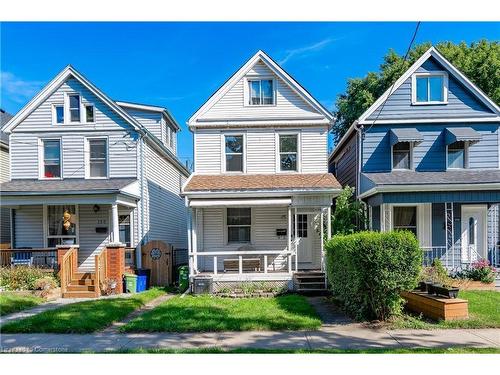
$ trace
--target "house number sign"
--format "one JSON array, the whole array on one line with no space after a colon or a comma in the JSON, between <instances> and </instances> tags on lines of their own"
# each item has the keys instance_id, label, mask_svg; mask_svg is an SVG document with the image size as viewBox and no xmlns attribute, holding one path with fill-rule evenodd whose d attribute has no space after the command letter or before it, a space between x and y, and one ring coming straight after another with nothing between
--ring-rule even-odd
<instances>
[{"instance_id":1,"label":"house number sign","mask_svg":"<svg viewBox=\"0 0 500 375\"><path fill-rule=\"evenodd\" d=\"M160 259L161 255L161 250L158 248L153 248L150 252L150 256L153 260L157 260Z\"/></svg>"}]
</instances>

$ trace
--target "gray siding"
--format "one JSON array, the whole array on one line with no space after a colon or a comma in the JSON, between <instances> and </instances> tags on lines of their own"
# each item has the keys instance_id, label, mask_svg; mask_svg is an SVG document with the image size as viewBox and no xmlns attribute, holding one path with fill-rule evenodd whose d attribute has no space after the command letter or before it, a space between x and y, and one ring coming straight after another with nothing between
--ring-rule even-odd
<instances>
[{"instance_id":1,"label":"gray siding","mask_svg":"<svg viewBox=\"0 0 500 375\"><path fill-rule=\"evenodd\" d=\"M425 140L414 147L414 166L417 171L441 171L446 170L446 153L445 130L448 127L468 126L474 129L482 135L482 140L469 148L469 162L470 168L495 169L499 168L499 123L486 124L466 123L459 124L430 124L388 125L376 125L369 129L363 143L363 171L367 172L390 171L391 167L391 156L390 129L401 127L416 127L422 134Z\"/></svg>"},{"instance_id":2,"label":"gray siding","mask_svg":"<svg viewBox=\"0 0 500 375\"><path fill-rule=\"evenodd\" d=\"M93 212L93 205L79 205L79 243L80 247L78 251L78 257L80 270L93 270L95 267L95 260L94 256L102 250L105 244L109 242L109 235L111 223L110 220L110 205L101 205L98 212ZM96 233L96 227L99 219L100 220L105 223L108 229L107 233Z\"/></svg>"},{"instance_id":3,"label":"gray siding","mask_svg":"<svg viewBox=\"0 0 500 375\"><path fill-rule=\"evenodd\" d=\"M411 98L411 76L388 98L378 119L380 120L403 119L414 119L431 118L433 119L446 118L487 117L492 115L492 111L478 100L471 92L460 84L456 79L449 75L448 99L448 104L438 105L412 105ZM445 70L440 64L431 57L416 72L424 72L441 71ZM368 118L368 120L374 120L381 109L377 109Z\"/></svg>"},{"instance_id":4,"label":"gray siding","mask_svg":"<svg viewBox=\"0 0 500 375\"><path fill-rule=\"evenodd\" d=\"M21 206L15 210L15 247L18 248L23 247L40 248L44 247L43 213L43 205L38 205L36 206Z\"/></svg>"},{"instance_id":5,"label":"gray siding","mask_svg":"<svg viewBox=\"0 0 500 375\"><path fill-rule=\"evenodd\" d=\"M10 215L10 209L6 208L0 208L0 243L5 244L11 242L10 231L10 224L11 220ZM8 149L2 145L0 148L0 182L4 182L8 181L10 176L9 167L9 153Z\"/></svg>"},{"instance_id":6,"label":"gray siding","mask_svg":"<svg viewBox=\"0 0 500 375\"><path fill-rule=\"evenodd\" d=\"M342 147L343 148L335 159L331 161L329 168L330 171L334 171L335 176L342 186L357 187L357 153L358 155L357 146L357 133L353 133L350 138Z\"/></svg>"}]
</instances>

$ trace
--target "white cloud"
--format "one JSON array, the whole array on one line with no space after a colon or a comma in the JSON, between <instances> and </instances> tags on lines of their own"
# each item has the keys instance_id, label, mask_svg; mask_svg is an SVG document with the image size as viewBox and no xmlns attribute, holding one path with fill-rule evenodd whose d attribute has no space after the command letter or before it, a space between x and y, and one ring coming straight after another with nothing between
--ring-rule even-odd
<instances>
[{"instance_id":1,"label":"white cloud","mask_svg":"<svg viewBox=\"0 0 500 375\"><path fill-rule=\"evenodd\" d=\"M25 103L29 99L35 95L41 88L44 82L40 81L30 81L24 80L10 72L2 71L0 74L0 83L2 90L2 94L6 96L11 100L18 103Z\"/></svg>"},{"instance_id":2,"label":"white cloud","mask_svg":"<svg viewBox=\"0 0 500 375\"><path fill-rule=\"evenodd\" d=\"M334 41L336 39L328 38L306 46L288 50L285 51L285 57L279 61L279 64L284 64L293 58L300 57L305 57L311 53L320 51Z\"/></svg>"}]
</instances>

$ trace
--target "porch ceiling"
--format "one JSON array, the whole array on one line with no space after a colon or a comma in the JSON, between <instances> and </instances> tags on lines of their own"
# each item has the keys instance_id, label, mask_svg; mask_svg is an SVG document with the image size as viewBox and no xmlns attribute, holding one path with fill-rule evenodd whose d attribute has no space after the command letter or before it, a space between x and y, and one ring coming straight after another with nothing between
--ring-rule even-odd
<instances>
[{"instance_id":1,"label":"porch ceiling","mask_svg":"<svg viewBox=\"0 0 500 375\"><path fill-rule=\"evenodd\" d=\"M292 202L292 198L282 198L268 199L262 198L260 199L193 199L189 201L190 207L233 207L240 206L244 207L261 206L289 206Z\"/></svg>"}]
</instances>

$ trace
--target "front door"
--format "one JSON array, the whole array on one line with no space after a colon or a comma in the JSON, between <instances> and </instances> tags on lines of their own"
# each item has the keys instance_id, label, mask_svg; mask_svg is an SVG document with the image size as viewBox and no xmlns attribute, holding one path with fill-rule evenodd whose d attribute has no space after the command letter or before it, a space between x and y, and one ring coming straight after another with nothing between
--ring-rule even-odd
<instances>
[{"instance_id":1,"label":"front door","mask_svg":"<svg viewBox=\"0 0 500 375\"><path fill-rule=\"evenodd\" d=\"M312 262L312 248L313 228L312 221L313 215L309 214L297 214L297 222L298 258L298 262L301 263Z\"/></svg>"},{"instance_id":2,"label":"front door","mask_svg":"<svg viewBox=\"0 0 500 375\"><path fill-rule=\"evenodd\" d=\"M461 221L462 237L462 261L467 263L469 262L473 262L481 258L486 258L486 229L487 205L462 205Z\"/></svg>"}]
</instances>

